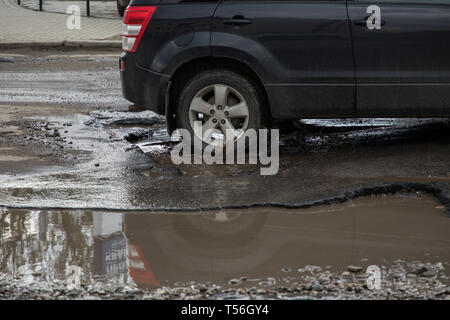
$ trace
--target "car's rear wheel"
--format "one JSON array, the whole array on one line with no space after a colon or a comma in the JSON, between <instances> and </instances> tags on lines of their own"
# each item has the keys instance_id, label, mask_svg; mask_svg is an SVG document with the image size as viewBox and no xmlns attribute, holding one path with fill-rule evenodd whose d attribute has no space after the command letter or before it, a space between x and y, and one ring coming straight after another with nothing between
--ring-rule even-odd
<instances>
[{"instance_id":1,"label":"car's rear wheel","mask_svg":"<svg viewBox=\"0 0 450 320\"><path fill-rule=\"evenodd\" d=\"M205 71L195 76L187 82L181 92L177 107L177 124L179 128L183 128L189 130L193 138L194 134L206 143L210 143L219 140L225 141L225 134L234 133L234 142L249 129L258 129L262 127L264 123L264 101L261 93L258 87L251 79L229 70L216 70ZM202 129L202 137L194 128L194 122L198 122ZM205 134L209 132L213 134Z\"/></svg>"}]
</instances>

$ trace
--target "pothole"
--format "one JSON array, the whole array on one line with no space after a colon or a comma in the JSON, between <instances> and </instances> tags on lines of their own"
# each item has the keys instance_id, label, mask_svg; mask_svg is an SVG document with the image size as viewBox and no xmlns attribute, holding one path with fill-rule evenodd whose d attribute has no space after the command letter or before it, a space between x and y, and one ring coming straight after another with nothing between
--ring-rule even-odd
<instances>
[{"instance_id":1,"label":"pothole","mask_svg":"<svg viewBox=\"0 0 450 320\"><path fill-rule=\"evenodd\" d=\"M48 296L54 298L56 286L67 288L69 278L78 273L79 280L74 297L97 296L105 298L128 294L157 297L204 296L219 298L232 295L269 297L276 293L277 297L310 296L358 297L377 298L388 295L406 298L444 298L448 296L450 251L450 222L438 200L427 194L397 194L386 196L361 197L347 203L304 209L283 209L267 208L226 210L202 212L173 212L169 213L143 212L118 213L94 211L3 210L0 214L1 243L0 248L0 286L4 286L9 297L24 294L15 282L26 284L28 295L36 294L32 288L49 287ZM379 266L382 287L376 290L368 290L366 269L370 266ZM131 288L129 293L123 293L124 288Z\"/></svg>"}]
</instances>

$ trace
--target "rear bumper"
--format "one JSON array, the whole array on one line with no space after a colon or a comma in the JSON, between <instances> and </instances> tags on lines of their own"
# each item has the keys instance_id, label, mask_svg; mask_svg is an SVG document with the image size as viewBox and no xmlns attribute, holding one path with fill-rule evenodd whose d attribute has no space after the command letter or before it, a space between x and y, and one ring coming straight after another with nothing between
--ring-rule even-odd
<instances>
[{"instance_id":1,"label":"rear bumper","mask_svg":"<svg viewBox=\"0 0 450 320\"><path fill-rule=\"evenodd\" d=\"M141 67L137 64L134 53L122 53L120 57L119 66L124 62L125 69L120 71L122 91L124 98L137 105L142 106L159 114L164 115L165 113L165 98L167 89L169 84L170 76L162 74Z\"/></svg>"}]
</instances>

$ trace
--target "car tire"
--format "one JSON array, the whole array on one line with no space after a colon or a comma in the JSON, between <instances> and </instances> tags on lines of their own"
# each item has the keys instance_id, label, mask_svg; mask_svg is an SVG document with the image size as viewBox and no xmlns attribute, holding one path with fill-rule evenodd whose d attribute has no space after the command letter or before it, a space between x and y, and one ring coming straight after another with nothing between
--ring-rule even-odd
<instances>
[{"instance_id":1,"label":"car tire","mask_svg":"<svg viewBox=\"0 0 450 320\"><path fill-rule=\"evenodd\" d=\"M126 6L122 6L119 2L119 0L116 1L117 5L117 9L118 13L122 18L124 15L124 11L125 13Z\"/></svg>"},{"instance_id":2,"label":"car tire","mask_svg":"<svg viewBox=\"0 0 450 320\"><path fill-rule=\"evenodd\" d=\"M217 129L221 130L225 127L221 125L221 121L227 120L227 125L229 124L245 131L251 128L256 129L263 128L267 117L265 111L265 103L264 96L260 88L251 78L242 75L235 71L223 69L214 69L212 70L206 70L196 75L186 82L180 93L179 98L176 104L176 115L177 127L187 129L193 138L194 133L192 119L196 113L199 118L200 114L192 110L194 103L194 99L197 99L205 93L203 100L207 107L212 106L216 108L216 114L202 113L203 116L201 120L205 125L207 121L217 119ZM216 92L226 89L228 93L225 96L226 104L221 111L217 109L221 107L216 98ZM231 110L238 110L233 108L238 107L240 111L244 111L245 104L249 114L240 118L235 117L241 113ZM225 116L227 111L229 111L229 118ZM208 94L212 96L206 101ZM208 92L208 90L213 91L213 93ZM222 118L221 119L219 113L221 113Z\"/></svg>"}]
</instances>

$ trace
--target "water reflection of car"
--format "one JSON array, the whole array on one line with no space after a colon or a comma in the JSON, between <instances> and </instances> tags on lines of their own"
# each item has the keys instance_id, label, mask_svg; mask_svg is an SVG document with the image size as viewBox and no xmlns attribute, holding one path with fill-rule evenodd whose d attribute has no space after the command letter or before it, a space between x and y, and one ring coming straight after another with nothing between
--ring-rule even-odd
<instances>
[{"instance_id":1,"label":"water reflection of car","mask_svg":"<svg viewBox=\"0 0 450 320\"><path fill-rule=\"evenodd\" d=\"M184 215L154 214L128 214L123 217L123 231L127 239L127 259L129 274L135 283L142 287L151 288L167 285L185 284L191 281L202 282L211 281L222 284L226 284L230 278L243 274L250 275L265 274L269 271L264 267L273 267L273 263L268 263L280 247L280 241L271 237L265 238L263 230L266 223L267 214L246 214L223 212L210 214L188 214Z\"/></svg>"},{"instance_id":2,"label":"water reflection of car","mask_svg":"<svg viewBox=\"0 0 450 320\"><path fill-rule=\"evenodd\" d=\"M131 0L116 0L117 2L117 9L120 16L123 16L126 8L129 5L130 1Z\"/></svg>"}]
</instances>

